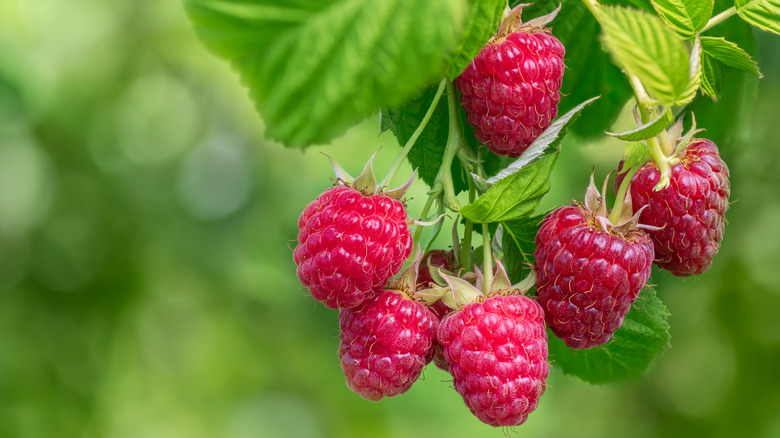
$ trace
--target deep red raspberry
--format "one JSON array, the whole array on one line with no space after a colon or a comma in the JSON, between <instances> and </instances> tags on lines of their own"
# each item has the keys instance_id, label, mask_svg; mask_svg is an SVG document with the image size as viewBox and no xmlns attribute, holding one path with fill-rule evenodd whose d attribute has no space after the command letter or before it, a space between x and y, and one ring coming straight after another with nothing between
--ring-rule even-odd
<instances>
[{"instance_id":1,"label":"deep red raspberry","mask_svg":"<svg viewBox=\"0 0 780 438\"><path fill-rule=\"evenodd\" d=\"M660 172L652 161L639 170L632 179L631 192L634 212L647 205L640 217L641 223L661 227L661 230L649 232L655 247L655 261L658 266L677 276L689 276L707 271L719 249L724 233L726 212L730 193L729 172L714 143L706 139L693 139L681 156L681 161L671 168L670 185L659 191L652 190L660 179Z\"/></svg>"},{"instance_id":2,"label":"deep red raspberry","mask_svg":"<svg viewBox=\"0 0 780 438\"><path fill-rule=\"evenodd\" d=\"M477 139L489 147L494 154L518 157L548 127L557 115L564 66L563 57L565 53L564 47L557 38L549 34L549 28L534 34L519 30L486 45L457 79L456 83L461 95L461 103L466 113L468 122L474 129Z\"/></svg>"},{"instance_id":3,"label":"deep red raspberry","mask_svg":"<svg viewBox=\"0 0 780 438\"><path fill-rule=\"evenodd\" d=\"M449 363L449 370L453 377L455 389L461 394L467 406L482 422L495 426L510 426L522 424L537 406L540 397L545 391L549 367L547 360L547 337L543 320L543 311L537 302L527 297L518 295L496 295L482 301L468 304L460 310L445 317L439 325L438 340Z\"/></svg>"},{"instance_id":4,"label":"deep red raspberry","mask_svg":"<svg viewBox=\"0 0 780 438\"><path fill-rule=\"evenodd\" d=\"M348 308L356 306L375 294L374 289L383 286L388 278L399 272L412 247L412 237L407 224L407 214L401 202L379 194L365 196L355 189L338 185L325 191L307 206L298 221L298 245L294 252L294 261L298 265L297 275L302 284L308 288L314 298L322 302L329 308Z\"/></svg>"},{"instance_id":5,"label":"deep red raspberry","mask_svg":"<svg viewBox=\"0 0 780 438\"><path fill-rule=\"evenodd\" d=\"M545 310L545 320L556 336L563 339L567 346L577 349L588 348L601 345L608 341L620 326L650 275L654 255L652 242L644 231L635 229L625 234L613 230L605 231L590 212L582 207L575 205L560 207L546 216L536 236L535 265L537 276L537 295L540 303Z\"/></svg>"},{"instance_id":6,"label":"deep red raspberry","mask_svg":"<svg viewBox=\"0 0 780 438\"><path fill-rule=\"evenodd\" d=\"M422 369L431 359L433 353L432 343L435 338L439 320L424 304L409 299L399 292L386 290L355 308L340 310L340 341L338 353L348 387L366 399L376 401L386 396L390 397L406 392L418 378Z\"/></svg>"}]
</instances>

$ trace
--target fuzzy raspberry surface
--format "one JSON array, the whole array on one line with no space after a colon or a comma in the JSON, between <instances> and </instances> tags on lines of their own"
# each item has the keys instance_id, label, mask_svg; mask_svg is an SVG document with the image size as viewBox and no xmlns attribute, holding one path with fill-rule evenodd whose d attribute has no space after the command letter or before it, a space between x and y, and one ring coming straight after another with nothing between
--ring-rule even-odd
<instances>
[{"instance_id":1,"label":"fuzzy raspberry surface","mask_svg":"<svg viewBox=\"0 0 780 438\"><path fill-rule=\"evenodd\" d=\"M560 207L546 216L536 236L535 265L537 276L537 296L545 312L545 320L555 335L562 339L570 348L581 349L601 345L608 341L620 326L650 275L654 256L653 243L644 231L634 230L625 235L611 231L606 231L594 223L590 214L577 205Z\"/></svg>"},{"instance_id":2,"label":"fuzzy raspberry surface","mask_svg":"<svg viewBox=\"0 0 780 438\"><path fill-rule=\"evenodd\" d=\"M297 267L297 276L301 283L308 288L313 297L331 308L348 308L356 306L375 294L374 289L383 286L388 278L399 272L412 247L412 237L407 224L407 214L401 202L380 194L366 196L351 187L338 186L326 190L307 206L298 219L298 245L295 249L293 257Z\"/></svg>"},{"instance_id":3,"label":"fuzzy raspberry surface","mask_svg":"<svg viewBox=\"0 0 780 438\"><path fill-rule=\"evenodd\" d=\"M720 157L716 144L706 139L693 139L684 152L679 163L672 167L670 185L659 191L652 190L660 179L660 172L653 162L644 165L634 176L630 187L634 212L647 205L640 218L642 223L663 228L658 231L649 232L655 246L656 265L681 277L701 274L709 269L723 239L725 226L725 214L729 205L730 188L728 167Z\"/></svg>"},{"instance_id":4,"label":"fuzzy raspberry surface","mask_svg":"<svg viewBox=\"0 0 780 438\"><path fill-rule=\"evenodd\" d=\"M461 95L461 103L466 112L468 123L473 127L478 140L489 147L494 154L518 157L548 127L557 115L564 65L563 57L565 53L564 47L557 38L546 32L529 33L522 31L517 31L484 47L457 79L456 84Z\"/></svg>"},{"instance_id":5,"label":"fuzzy raspberry surface","mask_svg":"<svg viewBox=\"0 0 780 438\"><path fill-rule=\"evenodd\" d=\"M338 353L348 387L366 399L376 401L384 397L390 397L406 392L418 378L423 368L431 359L433 352L432 343L435 338L439 320L427 307L420 303L409 299L399 292L388 290L352 309L340 309L340 340Z\"/></svg>"},{"instance_id":6,"label":"fuzzy raspberry surface","mask_svg":"<svg viewBox=\"0 0 780 438\"><path fill-rule=\"evenodd\" d=\"M467 304L460 310L445 317L439 325L438 340L449 365L455 388L463 398L467 407L484 423L495 426L506 426L519 425L526 421L528 414L536 409L540 396L545 392L549 366L547 362L547 337L543 319L543 311L537 302L530 298L518 295L497 295L480 302Z\"/></svg>"}]
</instances>

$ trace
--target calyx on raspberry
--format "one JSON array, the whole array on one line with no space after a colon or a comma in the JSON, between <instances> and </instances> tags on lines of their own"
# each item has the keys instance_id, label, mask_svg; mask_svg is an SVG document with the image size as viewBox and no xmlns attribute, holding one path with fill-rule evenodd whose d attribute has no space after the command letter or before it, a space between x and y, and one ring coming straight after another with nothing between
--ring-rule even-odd
<instances>
[{"instance_id":1,"label":"calyx on raspberry","mask_svg":"<svg viewBox=\"0 0 780 438\"><path fill-rule=\"evenodd\" d=\"M537 276L537 296L545 312L545 319L551 330L571 348L580 349L594 347L606 343L620 326L650 276L654 254L652 242L644 230L652 227L638 223L640 211L630 216L630 208L622 208L620 220L613 225L608 217L604 199L596 188L591 177L584 205L577 203L554 210L545 217L535 239L534 263ZM631 205L628 194L623 204ZM606 179L603 190L608 186Z\"/></svg>"},{"instance_id":2,"label":"calyx on raspberry","mask_svg":"<svg viewBox=\"0 0 780 438\"><path fill-rule=\"evenodd\" d=\"M561 6L549 14L523 23L520 18L522 8L529 5L519 5L508 13L501 23L497 32L457 79L456 84L461 95L460 99L467 116L467 121L474 129L476 138L496 154L516 157L522 154L528 147L551 123L556 116L564 67L563 57L565 53L564 47L545 25L549 24L557 14Z\"/></svg>"},{"instance_id":3,"label":"calyx on raspberry","mask_svg":"<svg viewBox=\"0 0 780 438\"><path fill-rule=\"evenodd\" d=\"M456 311L444 317L440 323L437 338L447 363L456 390L463 398L469 410L484 423L495 426L511 426L523 424L530 413L536 409L540 397L545 392L549 366L547 362L547 337L543 319L543 310L537 302L523 294L533 282L532 277L523 284L524 290L511 286L502 265L498 262L499 269L489 293L485 295L465 280L443 274L450 286ZM470 302L464 302L468 295L472 297Z\"/></svg>"},{"instance_id":4,"label":"calyx on raspberry","mask_svg":"<svg viewBox=\"0 0 780 438\"><path fill-rule=\"evenodd\" d=\"M372 166L372 157L359 177L353 178L331 159L336 175L336 185L321 194L305 208L298 221L298 245L294 251L293 257L297 267L297 275L303 286L307 287L314 298L331 308L353 308L377 293L375 289L383 287L388 278L399 272L404 262L411 253L413 241L408 224L410 220L400 199L410 184L415 175L404 185L395 190L387 191L377 188Z\"/></svg>"}]
</instances>

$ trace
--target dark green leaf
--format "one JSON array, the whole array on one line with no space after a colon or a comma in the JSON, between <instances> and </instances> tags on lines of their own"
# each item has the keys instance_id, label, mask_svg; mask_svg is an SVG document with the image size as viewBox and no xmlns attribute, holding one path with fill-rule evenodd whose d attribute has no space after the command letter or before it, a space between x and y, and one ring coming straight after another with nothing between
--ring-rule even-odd
<instances>
[{"instance_id":1,"label":"dark green leaf","mask_svg":"<svg viewBox=\"0 0 780 438\"><path fill-rule=\"evenodd\" d=\"M300 0L296 2L227 0L186 0L186 10L200 38L209 49L231 62L240 75L264 120L268 137L294 147L327 142L381 107L398 105L441 77L447 68L446 60L459 43L468 8L465 0L391 0L379 2L358 2L346 0Z\"/></svg>"},{"instance_id":2,"label":"dark green leaf","mask_svg":"<svg viewBox=\"0 0 780 438\"><path fill-rule=\"evenodd\" d=\"M613 136L625 141L638 141L653 137L665 129L673 120L673 115L671 111L667 110L651 121L645 124L631 130L619 133L611 133L607 132L608 135Z\"/></svg>"},{"instance_id":3,"label":"dark green leaf","mask_svg":"<svg viewBox=\"0 0 780 438\"><path fill-rule=\"evenodd\" d=\"M749 72L761 76L756 62L751 58L749 54L742 49L736 44L728 41L721 37L701 37L701 43L702 51L708 55L726 65L740 70Z\"/></svg>"},{"instance_id":4,"label":"dark green leaf","mask_svg":"<svg viewBox=\"0 0 780 438\"><path fill-rule=\"evenodd\" d=\"M711 17L714 5L714 0L653 0L652 3L659 16L682 36L687 39L692 39L695 35L704 28Z\"/></svg>"},{"instance_id":5,"label":"dark green leaf","mask_svg":"<svg viewBox=\"0 0 780 438\"><path fill-rule=\"evenodd\" d=\"M582 350L571 350L561 340L550 333L549 344L550 357L555 365L560 367L564 373L576 376L585 381L595 384L599 384L638 376L644 373L653 360L670 346L669 312L651 287L645 287L621 326L610 341L603 346Z\"/></svg>"},{"instance_id":6,"label":"dark green leaf","mask_svg":"<svg viewBox=\"0 0 780 438\"><path fill-rule=\"evenodd\" d=\"M454 80L476 56L491 36L495 33L507 3L503 0L469 0L469 9L465 26L465 32L461 44L449 61L450 65L446 76Z\"/></svg>"},{"instance_id":7,"label":"dark green leaf","mask_svg":"<svg viewBox=\"0 0 780 438\"><path fill-rule=\"evenodd\" d=\"M602 7L600 15L603 28L605 45L619 66L623 66L628 72L637 76L650 96L666 106L673 106L690 98L689 87L689 53L679 36L668 29L660 19L647 13L622 7Z\"/></svg>"},{"instance_id":8,"label":"dark green leaf","mask_svg":"<svg viewBox=\"0 0 780 438\"><path fill-rule=\"evenodd\" d=\"M780 34L780 0L736 0L735 4L737 12L742 19L754 26L766 31L772 32L776 34Z\"/></svg>"},{"instance_id":9,"label":"dark green leaf","mask_svg":"<svg viewBox=\"0 0 780 438\"><path fill-rule=\"evenodd\" d=\"M488 191L479 197L476 201L461 208L460 213L470 221L478 223L507 221L531 214L537 207L543 195L550 190L550 181L549 177L558 155L557 151L532 163L492 185Z\"/></svg>"},{"instance_id":10,"label":"dark green leaf","mask_svg":"<svg viewBox=\"0 0 780 438\"><path fill-rule=\"evenodd\" d=\"M504 264L513 283L518 282L524 278L528 273L534 261L533 254L535 247L535 238L542 221L546 214L530 216L501 223L503 227L502 247L504 254Z\"/></svg>"}]
</instances>

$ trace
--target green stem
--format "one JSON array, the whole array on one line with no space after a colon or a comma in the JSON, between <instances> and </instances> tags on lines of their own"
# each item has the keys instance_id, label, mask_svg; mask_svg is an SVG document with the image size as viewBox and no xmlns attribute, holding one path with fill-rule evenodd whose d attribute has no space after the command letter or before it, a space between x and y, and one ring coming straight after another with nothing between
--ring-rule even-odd
<instances>
[{"instance_id":1,"label":"green stem","mask_svg":"<svg viewBox=\"0 0 780 438\"><path fill-rule=\"evenodd\" d=\"M627 171L624 178L619 187L616 197L615 203L608 219L610 223L615 224L620 220L626 194L630 186L633 177L641 167L641 164Z\"/></svg>"},{"instance_id":2,"label":"green stem","mask_svg":"<svg viewBox=\"0 0 780 438\"><path fill-rule=\"evenodd\" d=\"M439 101L448 82L445 78L440 83L436 93L426 113L418 126L392 164L386 176L379 182L378 187L386 187L395 175L403 162L414 145L429 121L438 104Z\"/></svg>"},{"instance_id":3,"label":"green stem","mask_svg":"<svg viewBox=\"0 0 780 438\"><path fill-rule=\"evenodd\" d=\"M655 190L659 190L669 185L671 173L671 169L666 156L656 138L651 138L647 140L648 148L648 152L650 156L656 164L660 172L660 182L656 185Z\"/></svg>"},{"instance_id":4,"label":"green stem","mask_svg":"<svg viewBox=\"0 0 780 438\"><path fill-rule=\"evenodd\" d=\"M461 247L461 257L460 255L461 265L468 271L473 271L471 258L473 227L473 222L466 219L465 222L465 228L463 241ZM476 188L472 179L469 179L469 202L473 203L476 197Z\"/></svg>"},{"instance_id":5,"label":"green stem","mask_svg":"<svg viewBox=\"0 0 780 438\"><path fill-rule=\"evenodd\" d=\"M598 15L597 10L599 6L598 2L594 0L583 0L584 5L586 6L594 17L598 22Z\"/></svg>"},{"instance_id":6,"label":"green stem","mask_svg":"<svg viewBox=\"0 0 780 438\"><path fill-rule=\"evenodd\" d=\"M482 223L483 247L483 273L484 277L483 288L483 292L486 294L490 292L490 289L493 282L493 271L492 254L491 237L488 223Z\"/></svg>"},{"instance_id":7,"label":"green stem","mask_svg":"<svg viewBox=\"0 0 780 438\"><path fill-rule=\"evenodd\" d=\"M671 138L666 130L662 130L658 135L659 140L661 149L665 157L671 157L674 152L674 146L672 142Z\"/></svg>"},{"instance_id":8,"label":"green stem","mask_svg":"<svg viewBox=\"0 0 780 438\"><path fill-rule=\"evenodd\" d=\"M426 221L428 213L434 201L439 197L440 193L436 192L432 192L429 196L427 201L424 207L420 217L422 221ZM419 243L422 233L424 227L422 225L418 225L413 238L413 249L412 254L415 254L415 252L419 247Z\"/></svg>"},{"instance_id":9,"label":"green stem","mask_svg":"<svg viewBox=\"0 0 780 438\"><path fill-rule=\"evenodd\" d=\"M734 6L711 18L705 26L700 32L700 33L705 31L711 28L725 20L735 14L736 14L736 6Z\"/></svg>"},{"instance_id":10,"label":"green stem","mask_svg":"<svg viewBox=\"0 0 780 438\"><path fill-rule=\"evenodd\" d=\"M457 98L454 86L451 81L447 81L448 106L449 114L449 125L448 138L442 159L442 163L437 174L436 181L441 184L444 192L444 198L446 207L455 212L459 211L461 206L455 195L454 187L451 170L453 160L464 143L463 135L459 121L458 105Z\"/></svg>"}]
</instances>

